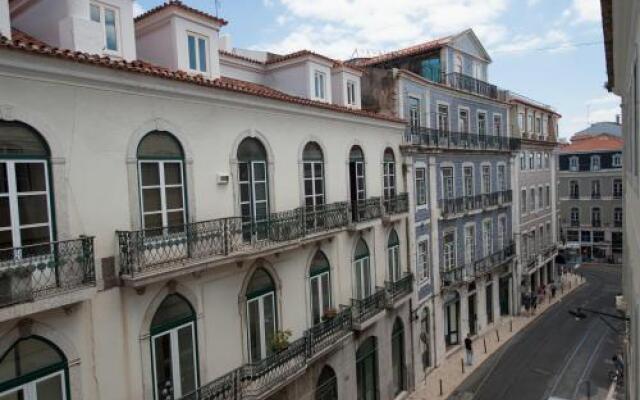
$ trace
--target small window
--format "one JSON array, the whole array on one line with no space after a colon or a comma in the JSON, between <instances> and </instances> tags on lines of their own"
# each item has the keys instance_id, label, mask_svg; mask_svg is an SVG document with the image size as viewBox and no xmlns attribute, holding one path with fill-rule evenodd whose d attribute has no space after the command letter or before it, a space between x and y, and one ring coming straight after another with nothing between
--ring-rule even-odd
<instances>
[{"instance_id":1,"label":"small window","mask_svg":"<svg viewBox=\"0 0 640 400\"><path fill-rule=\"evenodd\" d=\"M605 235L604 231L594 231L593 234L593 242L604 242L605 240Z\"/></svg>"},{"instance_id":2,"label":"small window","mask_svg":"<svg viewBox=\"0 0 640 400\"><path fill-rule=\"evenodd\" d=\"M567 241L572 242L578 242L579 240L579 231L575 230L568 230L567 233Z\"/></svg>"},{"instance_id":3,"label":"small window","mask_svg":"<svg viewBox=\"0 0 640 400\"><path fill-rule=\"evenodd\" d=\"M502 136L502 119L501 115L495 115L493 116L494 130L494 135L497 136Z\"/></svg>"},{"instance_id":4,"label":"small window","mask_svg":"<svg viewBox=\"0 0 640 400\"><path fill-rule=\"evenodd\" d=\"M518 126L519 130L521 133L525 131L525 117L524 113L519 113L518 116Z\"/></svg>"},{"instance_id":5,"label":"small window","mask_svg":"<svg viewBox=\"0 0 640 400\"><path fill-rule=\"evenodd\" d=\"M541 133L541 119L542 118L538 117L535 120L535 132L539 134Z\"/></svg>"},{"instance_id":6,"label":"small window","mask_svg":"<svg viewBox=\"0 0 640 400\"><path fill-rule=\"evenodd\" d=\"M319 71L314 71L314 90L315 90L314 94L316 98L321 99L325 99L326 83L326 73Z\"/></svg>"},{"instance_id":7,"label":"small window","mask_svg":"<svg viewBox=\"0 0 640 400\"><path fill-rule=\"evenodd\" d=\"M545 189L545 207L550 207L550 187L548 184Z\"/></svg>"},{"instance_id":8,"label":"small window","mask_svg":"<svg viewBox=\"0 0 640 400\"><path fill-rule=\"evenodd\" d=\"M356 82L352 81L347 81L347 104L351 105L355 105L357 104L356 97Z\"/></svg>"},{"instance_id":9,"label":"small window","mask_svg":"<svg viewBox=\"0 0 640 400\"><path fill-rule=\"evenodd\" d=\"M520 156L520 168L522 171L526 170L526 155L525 153L521 153Z\"/></svg>"},{"instance_id":10,"label":"small window","mask_svg":"<svg viewBox=\"0 0 640 400\"><path fill-rule=\"evenodd\" d=\"M531 153L529 155L529 169L532 170L536 167L535 166L534 161L535 163L534 155L535 154Z\"/></svg>"},{"instance_id":11,"label":"small window","mask_svg":"<svg viewBox=\"0 0 640 400\"><path fill-rule=\"evenodd\" d=\"M429 279L430 277L430 270L429 243L426 239L418 242L417 249L417 268L418 280Z\"/></svg>"},{"instance_id":12,"label":"small window","mask_svg":"<svg viewBox=\"0 0 640 400\"><path fill-rule=\"evenodd\" d=\"M90 3L90 19L94 22L100 23L103 30L104 38L104 50L111 52L119 52L118 40L119 20L118 11L114 8L109 7L97 4L98 3Z\"/></svg>"},{"instance_id":13,"label":"small window","mask_svg":"<svg viewBox=\"0 0 640 400\"><path fill-rule=\"evenodd\" d=\"M600 156L595 155L591 157L591 170L594 171L599 171L600 169Z\"/></svg>"},{"instance_id":14,"label":"small window","mask_svg":"<svg viewBox=\"0 0 640 400\"><path fill-rule=\"evenodd\" d=\"M547 170L550 166L550 157L549 153L544 153L544 166Z\"/></svg>"},{"instance_id":15,"label":"small window","mask_svg":"<svg viewBox=\"0 0 640 400\"><path fill-rule=\"evenodd\" d=\"M207 42L208 42L206 37L190 33L188 36L189 67L193 71L207 72L207 53L208 55L207 46Z\"/></svg>"},{"instance_id":16,"label":"small window","mask_svg":"<svg viewBox=\"0 0 640 400\"><path fill-rule=\"evenodd\" d=\"M527 130L528 132L532 132L533 130L533 115L529 114L527 120Z\"/></svg>"},{"instance_id":17,"label":"small window","mask_svg":"<svg viewBox=\"0 0 640 400\"><path fill-rule=\"evenodd\" d=\"M486 119L487 119L486 113L480 112L477 115L477 125L478 135L483 136L487 134L487 123Z\"/></svg>"},{"instance_id":18,"label":"small window","mask_svg":"<svg viewBox=\"0 0 640 400\"><path fill-rule=\"evenodd\" d=\"M576 207L575 207L571 209L570 216L571 226L572 226L576 227L580 225L580 216L579 209Z\"/></svg>"},{"instance_id":19,"label":"small window","mask_svg":"<svg viewBox=\"0 0 640 400\"><path fill-rule=\"evenodd\" d=\"M579 167L579 161L578 157L574 156L569 159L569 167L571 171L578 171Z\"/></svg>"},{"instance_id":20,"label":"small window","mask_svg":"<svg viewBox=\"0 0 640 400\"><path fill-rule=\"evenodd\" d=\"M542 170L543 166L542 154L538 153L536 153L536 155L537 167Z\"/></svg>"},{"instance_id":21,"label":"small window","mask_svg":"<svg viewBox=\"0 0 640 400\"><path fill-rule=\"evenodd\" d=\"M426 168L416 168L415 176L416 196L416 204L419 206L425 205L427 201L426 175Z\"/></svg>"},{"instance_id":22,"label":"small window","mask_svg":"<svg viewBox=\"0 0 640 400\"><path fill-rule=\"evenodd\" d=\"M525 214L527 211L527 193L526 189L522 189L521 192L521 214Z\"/></svg>"},{"instance_id":23,"label":"small window","mask_svg":"<svg viewBox=\"0 0 640 400\"><path fill-rule=\"evenodd\" d=\"M614 154L612 158L612 166L615 167L621 167L622 165L622 155L618 153L616 154Z\"/></svg>"}]
</instances>

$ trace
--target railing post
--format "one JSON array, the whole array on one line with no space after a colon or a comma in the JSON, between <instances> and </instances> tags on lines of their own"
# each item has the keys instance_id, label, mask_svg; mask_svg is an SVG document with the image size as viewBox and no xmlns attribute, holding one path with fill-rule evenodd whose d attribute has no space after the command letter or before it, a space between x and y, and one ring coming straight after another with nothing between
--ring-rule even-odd
<instances>
[{"instance_id":1,"label":"railing post","mask_svg":"<svg viewBox=\"0 0 640 400\"><path fill-rule=\"evenodd\" d=\"M229 218L225 218L223 221L223 227L222 225L223 230L222 234L223 246L223 252L225 256L229 254L229 247L230 249L229 243L230 239L229 222Z\"/></svg>"}]
</instances>

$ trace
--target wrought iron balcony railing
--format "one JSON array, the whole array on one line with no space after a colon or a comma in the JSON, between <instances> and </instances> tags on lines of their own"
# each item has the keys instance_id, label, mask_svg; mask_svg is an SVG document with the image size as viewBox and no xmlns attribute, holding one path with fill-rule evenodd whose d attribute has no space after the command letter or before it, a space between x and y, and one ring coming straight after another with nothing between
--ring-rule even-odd
<instances>
[{"instance_id":1,"label":"wrought iron balcony railing","mask_svg":"<svg viewBox=\"0 0 640 400\"><path fill-rule=\"evenodd\" d=\"M441 199L439 203L443 218L448 218L458 214L495 206L501 206L511 202L512 200L512 190L505 190L489 193L481 194L473 196L464 196L451 199Z\"/></svg>"},{"instance_id":2,"label":"wrought iron balcony railing","mask_svg":"<svg viewBox=\"0 0 640 400\"><path fill-rule=\"evenodd\" d=\"M509 152L517 150L520 146L520 138L491 135L481 135L465 132L457 132L444 129L408 126L405 133L404 141L406 145L414 145L434 149L467 150L492 151L500 151Z\"/></svg>"},{"instance_id":3,"label":"wrought iron balcony railing","mask_svg":"<svg viewBox=\"0 0 640 400\"><path fill-rule=\"evenodd\" d=\"M262 221L244 220L240 217L229 217L164 228L129 231L118 231L120 274L132 277L153 271L161 270L179 263L211 259L216 260L254 251L261 251L269 248L281 246L291 241L302 239L316 233L346 227L349 223L349 205L345 201L313 207L302 207L288 211L271 213Z\"/></svg>"},{"instance_id":4,"label":"wrought iron balcony railing","mask_svg":"<svg viewBox=\"0 0 640 400\"><path fill-rule=\"evenodd\" d=\"M474 277L473 263L455 267L447 269L442 269L440 273L442 285L443 288L448 287L452 287L466 283L472 281Z\"/></svg>"},{"instance_id":5,"label":"wrought iron balcony railing","mask_svg":"<svg viewBox=\"0 0 640 400\"><path fill-rule=\"evenodd\" d=\"M595 227L601 227L602 225L602 223L600 219L596 219L592 220L592 226Z\"/></svg>"},{"instance_id":6,"label":"wrought iron balcony railing","mask_svg":"<svg viewBox=\"0 0 640 400\"><path fill-rule=\"evenodd\" d=\"M301 338L289 344L287 348L255 363L248 363L212 381L201 386L196 390L182 397L181 400L237 400L262 398L275 392L286 385L289 379L306 369L313 357L337 345L340 339L351 332L352 316L350 308L345 308L333 318L328 319L306 331Z\"/></svg>"},{"instance_id":7,"label":"wrought iron balcony railing","mask_svg":"<svg viewBox=\"0 0 640 400\"><path fill-rule=\"evenodd\" d=\"M363 222L375 219L381 217L383 213L382 203L380 197L373 197L362 200L359 200L351 204L352 216L352 222Z\"/></svg>"},{"instance_id":8,"label":"wrought iron balcony railing","mask_svg":"<svg viewBox=\"0 0 640 400\"><path fill-rule=\"evenodd\" d=\"M461 73L453 72L444 75L444 84L445 84L456 89L465 91L480 95L494 99L498 99L498 95L499 91L497 86Z\"/></svg>"},{"instance_id":9,"label":"wrought iron balcony railing","mask_svg":"<svg viewBox=\"0 0 640 400\"><path fill-rule=\"evenodd\" d=\"M623 221L619 220L615 220L614 223L614 227L622 227L623 225Z\"/></svg>"},{"instance_id":10,"label":"wrought iron balcony railing","mask_svg":"<svg viewBox=\"0 0 640 400\"><path fill-rule=\"evenodd\" d=\"M578 199L580 198L579 193L570 193L570 194L569 198L572 199Z\"/></svg>"},{"instance_id":11,"label":"wrought iron balcony railing","mask_svg":"<svg viewBox=\"0 0 640 400\"><path fill-rule=\"evenodd\" d=\"M478 276L492 272L495 269L512 259L515 254L515 244L511 242L501 249L481 259L474 262L474 267L475 275Z\"/></svg>"},{"instance_id":12,"label":"wrought iron balcony railing","mask_svg":"<svg viewBox=\"0 0 640 400\"><path fill-rule=\"evenodd\" d=\"M620 199L624 196L622 196L622 192L614 192L613 194L613 198L616 199Z\"/></svg>"},{"instance_id":13,"label":"wrought iron balcony railing","mask_svg":"<svg viewBox=\"0 0 640 400\"><path fill-rule=\"evenodd\" d=\"M601 194L599 193L592 193L591 196L592 199L599 199L601 198Z\"/></svg>"},{"instance_id":14,"label":"wrought iron balcony railing","mask_svg":"<svg viewBox=\"0 0 640 400\"><path fill-rule=\"evenodd\" d=\"M385 309L386 301L386 292L384 288L377 287L374 293L367 297L362 299L351 299L352 307L353 322L361 324L375 315L379 312Z\"/></svg>"},{"instance_id":15,"label":"wrought iron balcony railing","mask_svg":"<svg viewBox=\"0 0 640 400\"><path fill-rule=\"evenodd\" d=\"M392 306L395 302L409 294L412 293L413 287L413 274L407 273L399 279L395 281L389 281L385 282L385 288L387 293L387 297L388 303Z\"/></svg>"},{"instance_id":16,"label":"wrought iron balcony railing","mask_svg":"<svg viewBox=\"0 0 640 400\"><path fill-rule=\"evenodd\" d=\"M571 222L570 220L570 226L573 227L580 227L580 222L576 220L572 220Z\"/></svg>"},{"instance_id":17,"label":"wrought iron balcony railing","mask_svg":"<svg viewBox=\"0 0 640 400\"><path fill-rule=\"evenodd\" d=\"M409 206L408 193L399 193L389 197L383 199L384 210L386 214L399 214L408 212Z\"/></svg>"},{"instance_id":18,"label":"wrought iron balcony railing","mask_svg":"<svg viewBox=\"0 0 640 400\"><path fill-rule=\"evenodd\" d=\"M0 308L16 304L34 301L43 298L59 295L85 287L94 286L96 282L95 273L93 237L81 237L80 239L52 242L0 250Z\"/></svg>"},{"instance_id":19,"label":"wrought iron balcony railing","mask_svg":"<svg viewBox=\"0 0 640 400\"><path fill-rule=\"evenodd\" d=\"M553 254L557 249L557 244L553 243L555 244L551 244L546 247L543 254L544 254L544 258L546 259L552 256Z\"/></svg>"}]
</instances>

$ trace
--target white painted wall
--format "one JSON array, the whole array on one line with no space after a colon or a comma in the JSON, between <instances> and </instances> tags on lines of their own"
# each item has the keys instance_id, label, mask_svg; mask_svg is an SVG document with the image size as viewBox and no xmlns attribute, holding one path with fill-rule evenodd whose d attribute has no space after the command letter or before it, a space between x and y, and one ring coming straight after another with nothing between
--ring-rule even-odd
<instances>
[{"instance_id":1,"label":"white painted wall","mask_svg":"<svg viewBox=\"0 0 640 400\"><path fill-rule=\"evenodd\" d=\"M350 107L357 109L361 109L361 91L360 76L357 75L344 70L340 70L336 71L334 70L331 76L332 98L334 104ZM347 91L347 81L353 81L356 86L355 91L356 101L356 105L349 105L347 102L348 98Z\"/></svg>"},{"instance_id":2,"label":"white painted wall","mask_svg":"<svg viewBox=\"0 0 640 400\"><path fill-rule=\"evenodd\" d=\"M7 37L11 40L11 26L8 0L0 0L0 35Z\"/></svg>"},{"instance_id":3,"label":"white painted wall","mask_svg":"<svg viewBox=\"0 0 640 400\"><path fill-rule=\"evenodd\" d=\"M310 86L309 82L311 78L309 74L309 68L303 63L296 64L275 68L269 70L265 82L267 85L276 89L292 95L306 98L310 98Z\"/></svg>"}]
</instances>

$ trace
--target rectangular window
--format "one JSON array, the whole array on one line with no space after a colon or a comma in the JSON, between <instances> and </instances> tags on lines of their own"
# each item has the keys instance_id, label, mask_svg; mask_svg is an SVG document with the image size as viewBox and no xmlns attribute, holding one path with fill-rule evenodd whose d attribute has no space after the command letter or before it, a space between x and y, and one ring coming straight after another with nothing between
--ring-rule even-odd
<instances>
[{"instance_id":1,"label":"rectangular window","mask_svg":"<svg viewBox=\"0 0 640 400\"><path fill-rule=\"evenodd\" d=\"M413 97L409 97L409 121L411 127L414 132L418 132L421 125L421 114L420 99Z\"/></svg>"},{"instance_id":2,"label":"rectangular window","mask_svg":"<svg viewBox=\"0 0 640 400\"><path fill-rule=\"evenodd\" d=\"M491 177L490 166L486 165L482 166L482 192L486 194L491 192Z\"/></svg>"},{"instance_id":3,"label":"rectangular window","mask_svg":"<svg viewBox=\"0 0 640 400\"><path fill-rule=\"evenodd\" d=\"M448 131L449 129L449 105L439 104L438 107L437 119L438 123L438 129L442 131Z\"/></svg>"},{"instance_id":4,"label":"rectangular window","mask_svg":"<svg viewBox=\"0 0 640 400\"><path fill-rule=\"evenodd\" d=\"M456 267L456 248L455 231L450 231L445 233L444 232L443 257L443 262L444 270L448 271Z\"/></svg>"},{"instance_id":5,"label":"rectangular window","mask_svg":"<svg viewBox=\"0 0 640 400\"><path fill-rule=\"evenodd\" d=\"M533 115L529 114L527 120L527 131L529 132L533 132Z\"/></svg>"},{"instance_id":6,"label":"rectangular window","mask_svg":"<svg viewBox=\"0 0 640 400\"><path fill-rule=\"evenodd\" d=\"M526 170L526 155L525 153L521 153L520 156L520 168L522 171Z\"/></svg>"},{"instance_id":7,"label":"rectangular window","mask_svg":"<svg viewBox=\"0 0 640 400\"><path fill-rule=\"evenodd\" d=\"M357 104L356 97L356 83L353 81L347 81L347 104L351 105L355 105Z\"/></svg>"},{"instance_id":8,"label":"rectangular window","mask_svg":"<svg viewBox=\"0 0 640 400\"><path fill-rule=\"evenodd\" d=\"M569 159L569 166L571 171L578 171L579 167L579 158L574 156Z\"/></svg>"},{"instance_id":9,"label":"rectangular window","mask_svg":"<svg viewBox=\"0 0 640 400\"><path fill-rule=\"evenodd\" d=\"M534 161L534 155L535 154L531 153L529 155L529 168L530 170L534 170L535 166Z\"/></svg>"},{"instance_id":10,"label":"rectangular window","mask_svg":"<svg viewBox=\"0 0 640 400\"><path fill-rule=\"evenodd\" d=\"M486 113L481 112L477 114L477 128L478 134L479 136L483 136L487 134L487 128Z\"/></svg>"},{"instance_id":11,"label":"rectangular window","mask_svg":"<svg viewBox=\"0 0 640 400\"><path fill-rule=\"evenodd\" d=\"M114 8L95 3L90 3L90 19L95 22L100 23L103 30L104 44L104 50L111 52L118 52L118 38L119 22L118 11Z\"/></svg>"},{"instance_id":12,"label":"rectangular window","mask_svg":"<svg viewBox=\"0 0 640 400\"><path fill-rule=\"evenodd\" d=\"M525 117L524 113L519 113L518 116L518 127L520 132L523 133L525 130Z\"/></svg>"},{"instance_id":13,"label":"rectangular window","mask_svg":"<svg viewBox=\"0 0 640 400\"><path fill-rule=\"evenodd\" d=\"M326 74L320 71L314 71L314 87L315 91L314 93L316 98L321 99L325 99L326 81Z\"/></svg>"},{"instance_id":14,"label":"rectangular window","mask_svg":"<svg viewBox=\"0 0 640 400\"><path fill-rule=\"evenodd\" d=\"M581 231L581 241L584 242L591 242L591 232L589 231Z\"/></svg>"},{"instance_id":15,"label":"rectangular window","mask_svg":"<svg viewBox=\"0 0 640 400\"><path fill-rule=\"evenodd\" d=\"M505 177L506 177L505 172L505 165L498 165L497 168L497 190L499 191L503 191L507 190L506 180Z\"/></svg>"},{"instance_id":16,"label":"rectangular window","mask_svg":"<svg viewBox=\"0 0 640 400\"><path fill-rule=\"evenodd\" d=\"M622 227L623 223L623 209L618 207L614 209L614 217L613 215L614 223L614 227Z\"/></svg>"},{"instance_id":17,"label":"rectangular window","mask_svg":"<svg viewBox=\"0 0 640 400\"><path fill-rule=\"evenodd\" d=\"M467 266L475 261L476 248L475 227L474 225L470 225L464 228L465 236L464 261Z\"/></svg>"},{"instance_id":18,"label":"rectangular window","mask_svg":"<svg viewBox=\"0 0 640 400\"><path fill-rule=\"evenodd\" d=\"M505 239L507 236L507 232L506 217L502 216L501 215L498 219L498 223L497 242L498 249L500 250L505 248Z\"/></svg>"},{"instance_id":19,"label":"rectangular window","mask_svg":"<svg viewBox=\"0 0 640 400\"><path fill-rule=\"evenodd\" d=\"M604 231L594 231L593 234L593 242L604 242L605 238L605 234Z\"/></svg>"},{"instance_id":20,"label":"rectangular window","mask_svg":"<svg viewBox=\"0 0 640 400\"><path fill-rule=\"evenodd\" d=\"M485 220L483 223L483 257L487 257L492 254L493 249L492 236L492 220Z\"/></svg>"},{"instance_id":21,"label":"rectangular window","mask_svg":"<svg viewBox=\"0 0 640 400\"><path fill-rule=\"evenodd\" d=\"M497 136L502 136L502 119L501 115L494 115L493 117L494 131L494 135Z\"/></svg>"},{"instance_id":22,"label":"rectangular window","mask_svg":"<svg viewBox=\"0 0 640 400\"><path fill-rule=\"evenodd\" d=\"M529 201L530 201L529 205L529 209L530 211L534 211L536 206L536 193L535 188L531 188L530 191L530 196Z\"/></svg>"},{"instance_id":23,"label":"rectangular window","mask_svg":"<svg viewBox=\"0 0 640 400\"><path fill-rule=\"evenodd\" d=\"M541 153L536 153L537 165L538 168L541 169L543 168L543 164L542 157Z\"/></svg>"},{"instance_id":24,"label":"rectangular window","mask_svg":"<svg viewBox=\"0 0 640 400\"><path fill-rule=\"evenodd\" d=\"M600 157L598 156L592 156L591 159L591 170L594 171L599 171L600 169Z\"/></svg>"},{"instance_id":25,"label":"rectangular window","mask_svg":"<svg viewBox=\"0 0 640 400\"><path fill-rule=\"evenodd\" d=\"M430 266L429 247L429 243L426 239L418 242L417 247L418 252L417 257L417 272L419 280L428 279L430 278Z\"/></svg>"},{"instance_id":26,"label":"rectangular window","mask_svg":"<svg viewBox=\"0 0 640 400\"><path fill-rule=\"evenodd\" d=\"M599 199L601 197L600 188L600 181L598 180L593 180L592 182L591 193L591 197L595 199Z\"/></svg>"},{"instance_id":27,"label":"rectangular window","mask_svg":"<svg viewBox=\"0 0 640 400\"><path fill-rule=\"evenodd\" d=\"M459 124L458 128L461 133L470 133L469 115L468 111L465 109L460 109L459 112Z\"/></svg>"},{"instance_id":28,"label":"rectangular window","mask_svg":"<svg viewBox=\"0 0 640 400\"><path fill-rule=\"evenodd\" d=\"M546 208L550 207L550 187L548 184L545 188L545 206Z\"/></svg>"},{"instance_id":29,"label":"rectangular window","mask_svg":"<svg viewBox=\"0 0 640 400\"><path fill-rule=\"evenodd\" d=\"M536 117L535 122L535 132L539 134L541 133L541 119L540 117Z\"/></svg>"},{"instance_id":30,"label":"rectangular window","mask_svg":"<svg viewBox=\"0 0 640 400\"><path fill-rule=\"evenodd\" d=\"M181 161L158 161L146 160L139 162L139 168L141 200L144 229L152 229L166 227L172 227L181 232L186 218L183 179L183 165ZM163 232L159 229L158 233Z\"/></svg>"},{"instance_id":31,"label":"rectangular window","mask_svg":"<svg viewBox=\"0 0 640 400\"><path fill-rule=\"evenodd\" d=\"M418 206L425 205L427 201L426 174L426 168L416 168L415 176L416 198L416 202Z\"/></svg>"},{"instance_id":32,"label":"rectangular window","mask_svg":"<svg viewBox=\"0 0 640 400\"><path fill-rule=\"evenodd\" d=\"M194 71L205 72L207 71L207 40L205 37L192 33L187 34L188 42L188 48L189 64L189 68Z\"/></svg>"},{"instance_id":33,"label":"rectangular window","mask_svg":"<svg viewBox=\"0 0 640 400\"><path fill-rule=\"evenodd\" d=\"M544 166L547 170L550 166L550 157L549 153L544 153Z\"/></svg>"},{"instance_id":34,"label":"rectangular window","mask_svg":"<svg viewBox=\"0 0 640 400\"><path fill-rule=\"evenodd\" d=\"M546 226L547 236L547 240L546 244L549 245L552 243L552 238L551 223L549 222L547 222Z\"/></svg>"},{"instance_id":35,"label":"rectangular window","mask_svg":"<svg viewBox=\"0 0 640 400\"><path fill-rule=\"evenodd\" d=\"M544 201L543 193L543 189L544 188L540 187L538 189L538 207L539 209L543 209L543 199Z\"/></svg>"},{"instance_id":36,"label":"rectangular window","mask_svg":"<svg viewBox=\"0 0 640 400\"><path fill-rule=\"evenodd\" d=\"M572 242L578 242L579 240L579 231L575 230L568 230L567 233L567 241Z\"/></svg>"},{"instance_id":37,"label":"rectangular window","mask_svg":"<svg viewBox=\"0 0 640 400\"><path fill-rule=\"evenodd\" d=\"M571 226L575 226L576 227L580 225L580 222L579 209L574 207L574 208L571 209L570 216Z\"/></svg>"},{"instance_id":38,"label":"rectangular window","mask_svg":"<svg viewBox=\"0 0 640 400\"><path fill-rule=\"evenodd\" d=\"M527 211L527 193L526 189L522 189L521 192L521 214L525 214Z\"/></svg>"},{"instance_id":39,"label":"rectangular window","mask_svg":"<svg viewBox=\"0 0 640 400\"><path fill-rule=\"evenodd\" d=\"M473 187L474 186L473 179L473 168L469 166L465 167L464 166L463 172L464 174L463 179L464 183L463 188L463 195L469 197L469 196L473 196L474 192Z\"/></svg>"},{"instance_id":40,"label":"rectangular window","mask_svg":"<svg viewBox=\"0 0 640 400\"><path fill-rule=\"evenodd\" d=\"M444 167L442 169L443 191L443 199L453 199L455 196L454 188L453 173L453 167Z\"/></svg>"},{"instance_id":41,"label":"rectangular window","mask_svg":"<svg viewBox=\"0 0 640 400\"><path fill-rule=\"evenodd\" d=\"M623 191L622 184L622 180L620 179L614 179L613 184L613 197L616 198L622 198Z\"/></svg>"},{"instance_id":42,"label":"rectangular window","mask_svg":"<svg viewBox=\"0 0 640 400\"><path fill-rule=\"evenodd\" d=\"M573 199L579 199L579 186L578 181L573 180L571 181L570 182L570 198Z\"/></svg>"}]
</instances>

